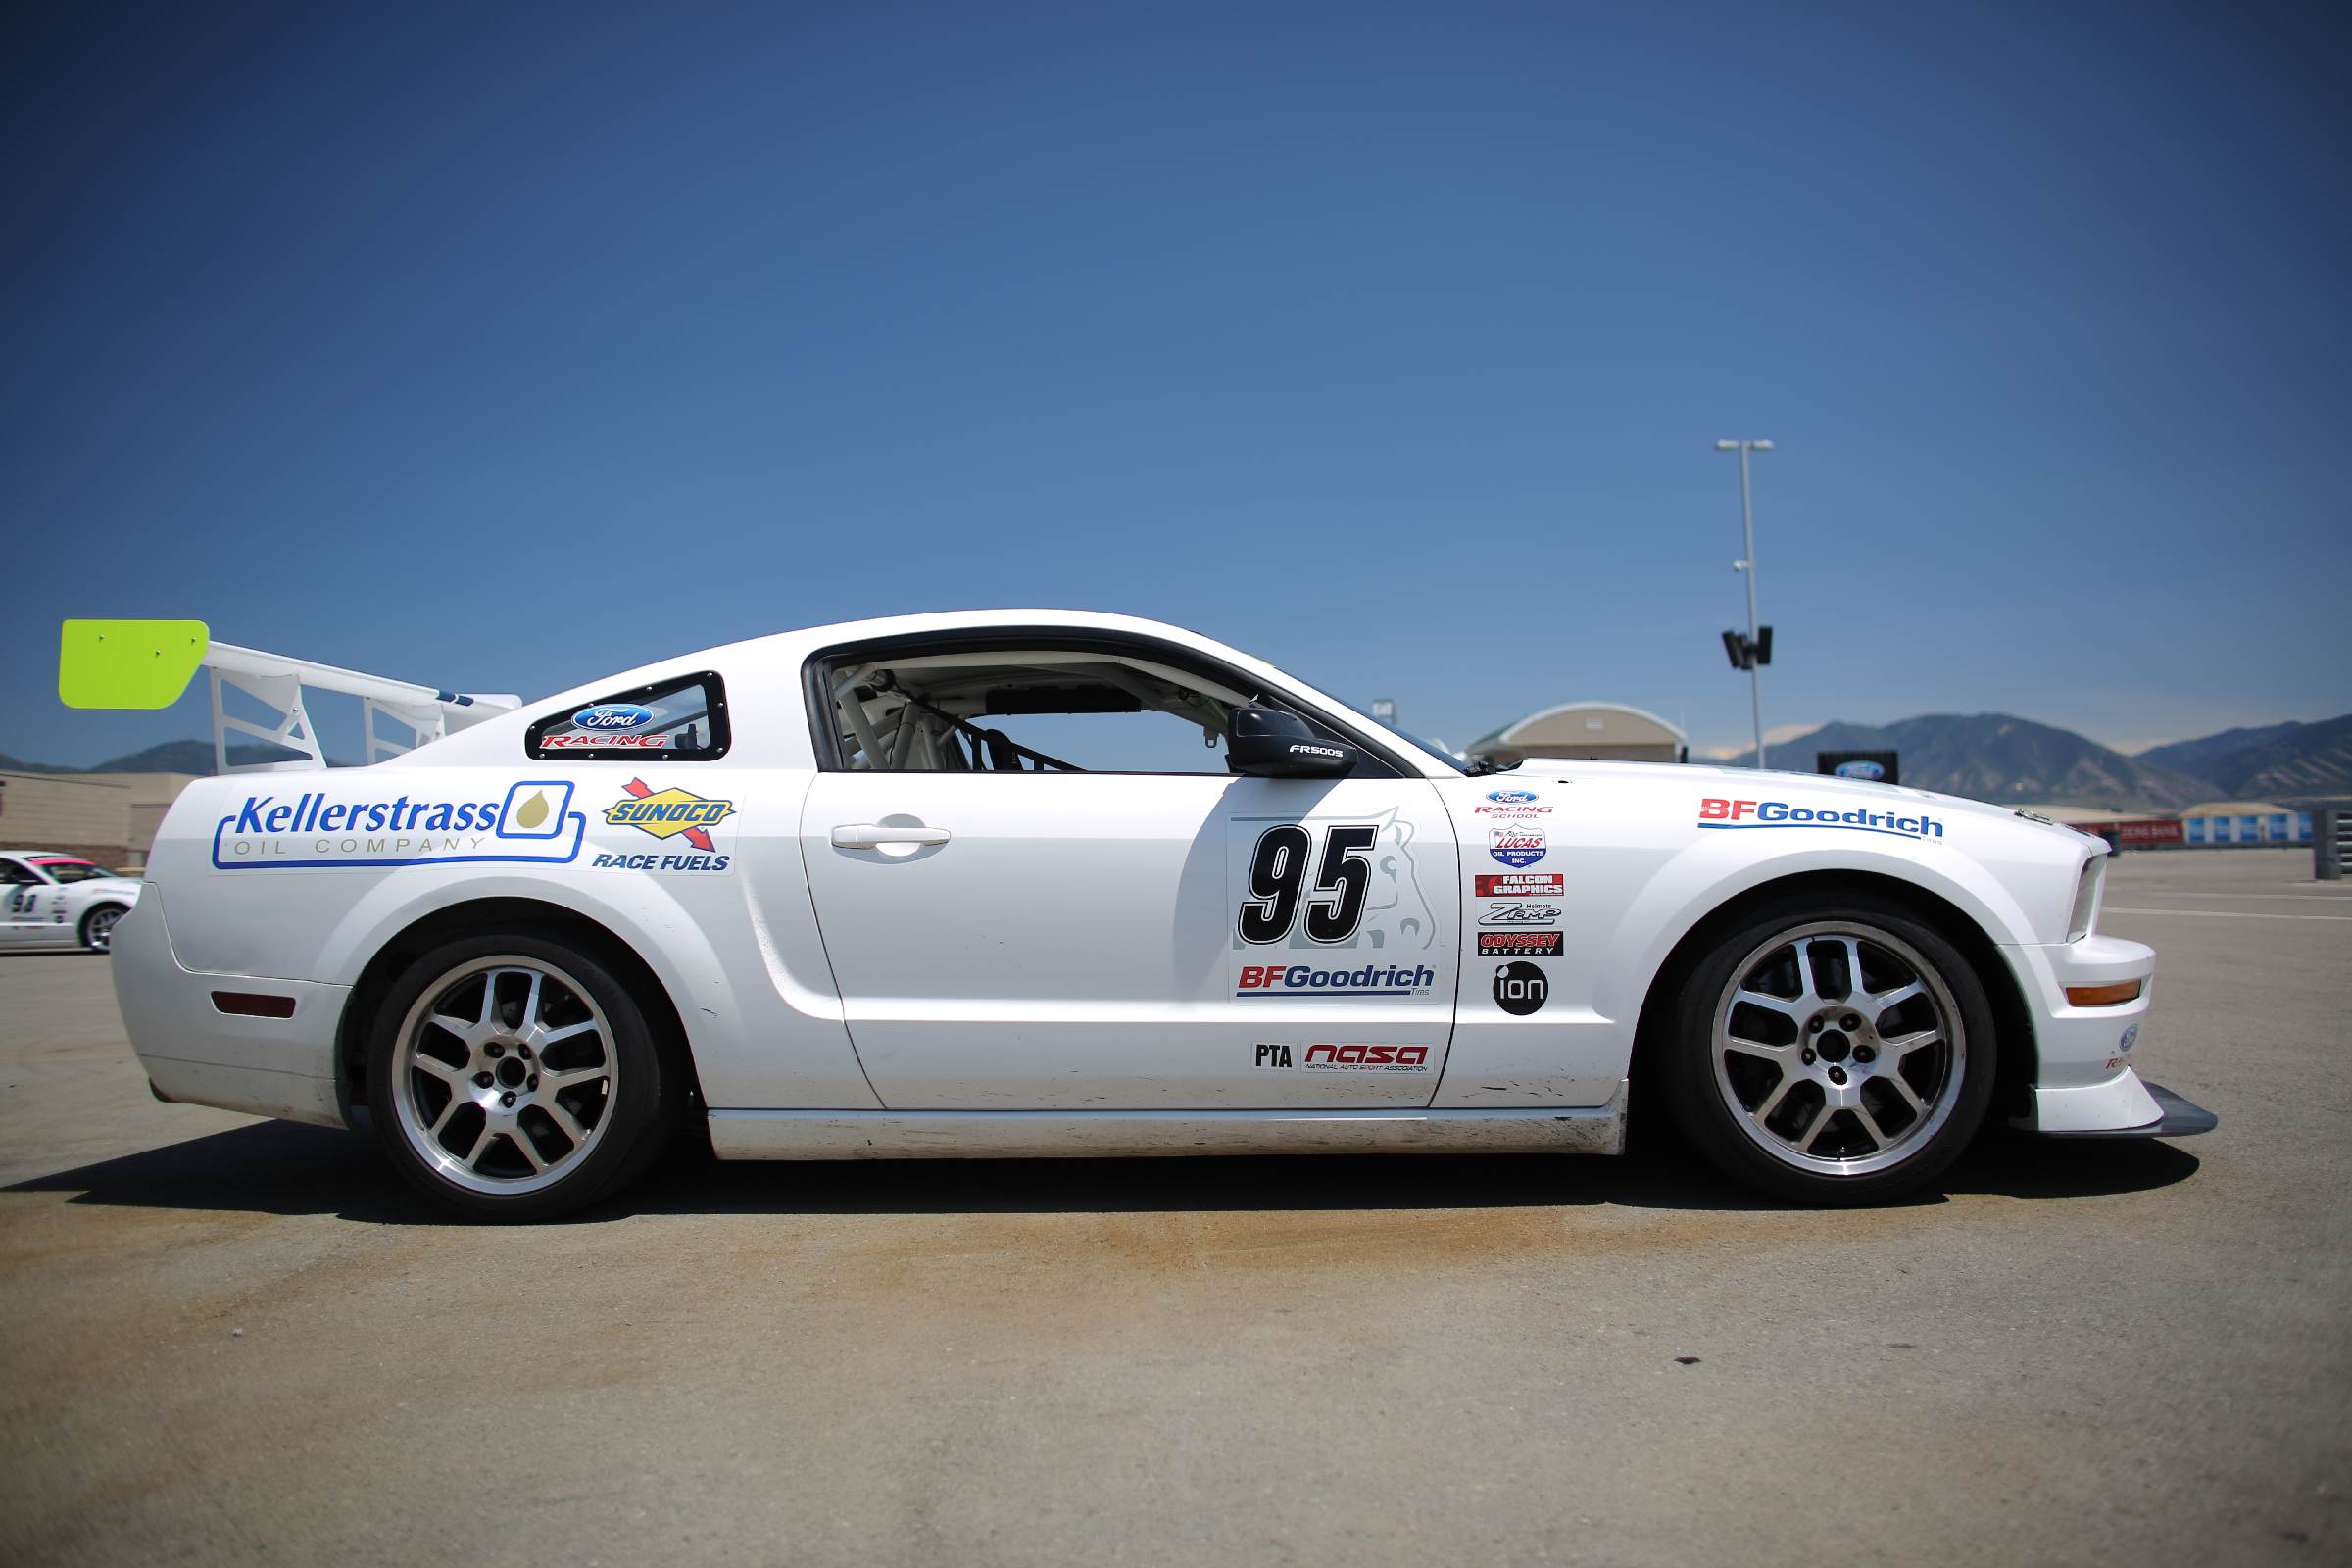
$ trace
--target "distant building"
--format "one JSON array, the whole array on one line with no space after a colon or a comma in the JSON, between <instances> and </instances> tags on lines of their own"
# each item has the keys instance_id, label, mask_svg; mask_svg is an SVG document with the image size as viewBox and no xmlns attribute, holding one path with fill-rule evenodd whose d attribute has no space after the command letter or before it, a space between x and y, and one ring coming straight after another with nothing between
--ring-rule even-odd
<instances>
[{"instance_id":1,"label":"distant building","mask_svg":"<svg viewBox=\"0 0 2352 1568\"><path fill-rule=\"evenodd\" d=\"M2155 817L2096 808L2058 804L2043 804L2017 808L2105 840L2113 850L2179 847L2183 841L2183 824L2176 818Z\"/></svg>"},{"instance_id":2,"label":"distant building","mask_svg":"<svg viewBox=\"0 0 2352 1568\"><path fill-rule=\"evenodd\" d=\"M200 775L175 772L116 772L77 775L90 780L123 785L129 792L125 800L127 811L126 847L130 864L143 867L163 818L183 788Z\"/></svg>"},{"instance_id":3,"label":"distant building","mask_svg":"<svg viewBox=\"0 0 2352 1568\"><path fill-rule=\"evenodd\" d=\"M1674 762L1688 761L1687 736L1682 730L1653 713L1624 705L1591 702L1558 706L1534 713L1469 744L1468 757L1507 765L1535 757Z\"/></svg>"},{"instance_id":4,"label":"distant building","mask_svg":"<svg viewBox=\"0 0 2352 1568\"><path fill-rule=\"evenodd\" d=\"M181 790L195 775L179 773L59 774L0 771L0 846L50 850L79 856L115 869L142 869L163 817Z\"/></svg>"},{"instance_id":5,"label":"distant building","mask_svg":"<svg viewBox=\"0 0 2352 1568\"><path fill-rule=\"evenodd\" d=\"M112 868L122 868L129 858L129 788L121 782L96 780L84 775L0 771L0 845L11 848L41 849L81 857Z\"/></svg>"},{"instance_id":6,"label":"distant building","mask_svg":"<svg viewBox=\"0 0 2352 1568\"><path fill-rule=\"evenodd\" d=\"M2313 813L2267 802L2224 802L2198 804L2180 811L2185 843L2190 846L2261 844L2309 844L2313 835Z\"/></svg>"}]
</instances>

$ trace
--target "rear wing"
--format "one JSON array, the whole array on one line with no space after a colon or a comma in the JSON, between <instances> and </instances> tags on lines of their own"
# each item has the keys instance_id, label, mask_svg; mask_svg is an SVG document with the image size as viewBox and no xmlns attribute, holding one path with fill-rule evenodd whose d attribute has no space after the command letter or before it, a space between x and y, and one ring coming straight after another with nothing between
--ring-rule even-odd
<instances>
[{"instance_id":1,"label":"rear wing","mask_svg":"<svg viewBox=\"0 0 2352 1568\"><path fill-rule=\"evenodd\" d=\"M59 698L72 708L148 710L169 707L183 695L199 667L210 672L216 768L221 773L307 770L327 765L305 701L306 690L357 696L364 704L364 731L369 764L411 750L518 707L520 697L509 694L462 694L215 641L202 620L69 620L62 627L59 674ZM293 759L230 765L227 745L232 731L295 754ZM224 686L262 705L276 716L274 723L255 722L224 710ZM380 732L383 717L408 728L414 739L405 743Z\"/></svg>"}]
</instances>

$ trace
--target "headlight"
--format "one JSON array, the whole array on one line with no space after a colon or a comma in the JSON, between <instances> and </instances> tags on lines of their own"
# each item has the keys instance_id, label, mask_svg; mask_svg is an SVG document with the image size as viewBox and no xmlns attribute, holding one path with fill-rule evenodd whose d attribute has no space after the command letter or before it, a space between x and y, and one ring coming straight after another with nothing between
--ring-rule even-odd
<instances>
[{"instance_id":1,"label":"headlight","mask_svg":"<svg viewBox=\"0 0 2352 1568\"><path fill-rule=\"evenodd\" d=\"M2094 926L2102 892L2109 856L2103 853L2084 861L2071 913L2068 942L2078 941L2089 935Z\"/></svg>"}]
</instances>

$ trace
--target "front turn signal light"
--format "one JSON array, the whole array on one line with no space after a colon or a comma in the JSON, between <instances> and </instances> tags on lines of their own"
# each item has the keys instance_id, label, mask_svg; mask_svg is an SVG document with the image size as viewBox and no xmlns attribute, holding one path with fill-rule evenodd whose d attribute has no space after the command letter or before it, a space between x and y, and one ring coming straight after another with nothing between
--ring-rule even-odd
<instances>
[{"instance_id":1,"label":"front turn signal light","mask_svg":"<svg viewBox=\"0 0 2352 1568\"><path fill-rule=\"evenodd\" d=\"M2070 1004L2077 1007L2091 1007L2117 1005L2135 1001L2142 993L2143 982L2137 979L2106 985L2065 987L2065 994Z\"/></svg>"}]
</instances>

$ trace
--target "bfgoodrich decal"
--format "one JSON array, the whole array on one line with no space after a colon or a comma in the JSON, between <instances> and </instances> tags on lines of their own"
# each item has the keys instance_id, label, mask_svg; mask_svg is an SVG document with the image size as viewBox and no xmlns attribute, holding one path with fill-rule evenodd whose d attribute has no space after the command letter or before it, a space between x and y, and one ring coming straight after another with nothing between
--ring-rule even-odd
<instances>
[{"instance_id":1,"label":"bfgoodrich decal","mask_svg":"<svg viewBox=\"0 0 2352 1568\"><path fill-rule=\"evenodd\" d=\"M1361 817L1232 817L1227 820L1227 887L1232 899L1228 973L1235 996L1248 999L1303 995L1427 998L1437 981L1434 968L1417 960L1437 945L1439 919L1418 883L1411 823L1391 812Z\"/></svg>"},{"instance_id":2,"label":"bfgoodrich decal","mask_svg":"<svg viewBox=\"0 0 2352 1568\"><path fill-rule=\"evenodd\" d=\"M1866 832L1921 840L1943 838L1945 825L1929 815L1833 807L1805 807L1775 800L1760 801L1703 798L1696 826L1703 829L1783 829L1803 827Z\"/></svg>"},{"instance_id":3,"label":"bfgoodrich decal","mask_svg":"<svg viewBox=\"0 0 2352 1568\"><path fill-rule=\"evenodd\" d=\"M462 800L427 790L391 792L321 784L294 795L249 794L216 828L211 859L215 869L370 867L485 861L567 863L579 855L586 818L569 809L573 784L564 780L526 780L507 786L503 793Z\"/></svg>"}]
</instances>

